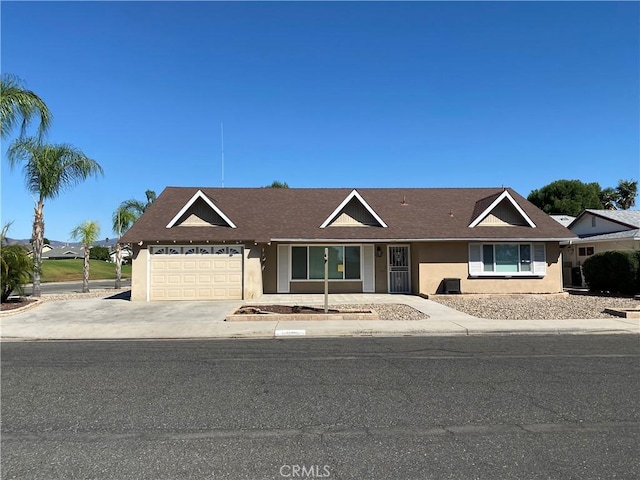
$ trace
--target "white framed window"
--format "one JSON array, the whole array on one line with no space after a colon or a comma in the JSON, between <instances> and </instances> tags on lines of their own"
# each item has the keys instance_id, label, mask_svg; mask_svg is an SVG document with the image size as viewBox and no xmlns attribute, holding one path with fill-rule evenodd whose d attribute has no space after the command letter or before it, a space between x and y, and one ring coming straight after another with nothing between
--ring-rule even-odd
<instances>
[{"instance_id":1,"label":"white framed window","mask_svg":"<svg viewBox=\"0 0 640 480\"><path fill-rule=\"evenodd\" d=\"M495 277L532 276L546 276L546 249L544 243L518 243L498 242L496 243L470 243L469 248L469 276L474 277L490 276Z\"/></svg>"},{"instance_id":2,"label":"white framed window","mask_svg":"<svg viewBox=\"0 0 640 480\"><path fill-rule=\"evenodd\" d=\"M348 245L292 245L291 250L291 281L307 281L324 280L324 250L328 247L328 280L360 280L362 267L360 246Z\"/></svg>"}]
</instances>

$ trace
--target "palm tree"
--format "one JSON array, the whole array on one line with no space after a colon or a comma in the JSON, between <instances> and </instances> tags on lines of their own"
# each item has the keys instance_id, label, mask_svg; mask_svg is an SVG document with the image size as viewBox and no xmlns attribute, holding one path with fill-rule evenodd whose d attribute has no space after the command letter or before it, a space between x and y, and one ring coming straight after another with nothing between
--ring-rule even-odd
<instances>
[{"instance_id":1,"label":"palm tree","mask_svg":"<svg viewBox=\"0 0 640 480\"><path fill-rule=\"evenodd\" d=\"M135 199L130 199L122 202L119 208L119 210L132 212L136 215L136 219L143 214L150 205L155 201L156 197L155 191L151 190L146 190L145 193L146 199L146 203Z\"/></svg>"},{"instance_id":2,"label":"palm tree","mask_svg":"<svg viewBox=\"0 0 640 480\"><path fill-rule=\"evenodd\" d=\"M9 164L12 169L19 164L23 164L23 170L28 191L34 196L35 208L32 237L33 241L33 259L34 263L33 284L33 297L40 297L41 293L40 282L40 274L44 233L44 218L43 213L44 201L58 197L63 190L73 187L91 176L96 176L103 173L103 169L96 161L89 158L80 150L70 145L64 144L51 145L40 143L39 139L30 137L17 139L10 147L7 153Z\"/></svg>"},{"instance_id":3,"label":"palm tree","mask_svg":"<svg viewBox=\"0 0 640 480\"><path fill-rule=\"evenodd\" d=\"M119 241L122 233L130 228L135 222L157 198L155 191L149 189L145 191L146 203L135 199L130 199L122 202L113 214L112 218L113 224L113 230L118 236L118 241L116 244L116 273L115 288L120 290L121 286L122 247Z\"/></svg>"},{"instance_id":4,"label":"palm tree","mask_svg":"<svg viewBox=\"0 0 640 480\"><path fill-rule=\"evenodd\" d=\"M12 222L8 222L0 232L0 255L1 283L0 302L5 303L14 290L20 295L24 295L24 285L30 281L33 268L32 261L25 246L16 244L10 245L5 244L6 238L6 234Z\"/></svg>"},{"instance_id":5,"label":"palm tree","mask_svg":"<svg viewBox=\"0 0 640 480\"><path fill-rule=\"evenodd\" d=\"M82 293L89 293L89 261L90 249L93 243L97 241L100 231L99 223L95 221L86 221L72 229L71 237L82 244L84 251L83 282L83 286Z\"/></svg>"},{"instance_id":6,"label":"palm tree","mask_svg":"<svg viewBox=\"0 0 640 480\"><path fill-rule=\"evenodd\" d=\"M116 243L116 272L115 289L121 289L122 261L122 247L120 240L122 233L127 231L131 227L138 217L135 212L120 205L114 212L112 218L113 223L112 226L113 231L117 234L118 240Z\"/></svg>"},{"instance_id":7,"label":"palm tree","mask_svg":"<svg viewBox=\"0 0 640 480\"><path fill-rule=\"evenodd\" d=\"M616 189L617 196L616 203L619 208L623 210L627 210L635 205L635 198L637 195L638 181L624 180L620 180L618 185Z\"/></svg>"},{"instance_id":8,"label":"palm tree","mask_svg":"<svg viewBox=\"0 0 640 480\"><path fill-rule=\"evenodd\" d=\"M601 190L600 195L600 201L602 204L602 208L606 210L616 210L616 201L618 194L613 188L609 187Z\"/></svg>"},{"instance_id":9,"label":"palm tree","mask_svg":"<svg viewBox=\"0 0 640 480\"><path fill-rule=\"evenodd\" d=\"M33 92L24 88L20 79L13 75L5 74L0 79L0 138L5 139L13 128L19 123L21 123L21 138L25 134L27 126L35 116L40 116L40 123L38 131L40 138L48 129L52 119L52 115L43 100Z\"/></svg>"}]
</instances>

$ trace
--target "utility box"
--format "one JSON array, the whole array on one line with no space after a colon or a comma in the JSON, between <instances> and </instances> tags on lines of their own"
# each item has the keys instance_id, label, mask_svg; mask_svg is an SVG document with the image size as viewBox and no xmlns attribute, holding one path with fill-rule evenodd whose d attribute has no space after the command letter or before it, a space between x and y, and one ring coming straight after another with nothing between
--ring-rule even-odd
<instances>
[{"instance_id":1,"label":"utility box","mask_svg":"<svg viewBox=\"0 0 640 480\"><path fill-rule=\"evenodd\" d=\"M443 280L444 294L461 294L461 290L460 283L461 282L460 278L444 278Z\"/></svg>"}]
</instances>

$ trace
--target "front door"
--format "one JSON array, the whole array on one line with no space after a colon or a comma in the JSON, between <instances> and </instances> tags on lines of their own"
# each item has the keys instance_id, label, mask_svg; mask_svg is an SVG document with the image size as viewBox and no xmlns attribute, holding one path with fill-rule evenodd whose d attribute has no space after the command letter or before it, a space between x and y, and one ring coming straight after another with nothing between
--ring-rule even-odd
<instances>
[{"instance_id":1,"label":"front door","mask_svg":"<svg viewBox=\"0 0 640 480\"><path fill-rule=\"evenodd\" d=\"M409 246L405 245L400 246L388 246L388 289L389 293L410 293L411 288L410 284L409 251Z\"/></svg>"}]
</instances>

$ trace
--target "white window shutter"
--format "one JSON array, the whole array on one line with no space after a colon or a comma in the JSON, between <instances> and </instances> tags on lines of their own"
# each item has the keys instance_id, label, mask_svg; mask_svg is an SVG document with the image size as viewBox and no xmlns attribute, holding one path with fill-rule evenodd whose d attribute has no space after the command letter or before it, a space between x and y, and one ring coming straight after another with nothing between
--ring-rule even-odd
<instances>
[{"instance_id":1,"label":"white window shutter","mask_svg":"<svg viewBox=\"0 0 640 480\"><path fill-rule=\"evenodd\" d=\"M537 243L533 245L533 272L535 275L542 276L546 275L546 245L543 243Z\"/></svg>"},{"instance_id":2,"label":"white window shutter","mask_svg":"<svg viewBox=\"0 0 640 480\"><path fill-rule=\"evenodd\" d=\"M362 245L362 252L363 266L362 273L363 277L362 282L363 293L371 293L375 292L375 254L373 245Z\"/></svg>"},{"instance_id":3,"label":"white window shutter","mask_svg":"<svg viewBox=\"0 0 640 480\"><path fill-rule=\"evenodd\" d=\"M277 263L278 266L277 271L277 289L278 293L289 293L290 288L289 273L289 254L290 250L289 245L279 245L277 250L278 254Z\"/></svg>"},{"instance_id":4,"label":"white window shutter","mask_svg":"<svg viewBox=\"0 0 640 480\"><path fill-rule=\"evenodd\" d=\"M470 243L469 246L469 276L477 276L481 274L483 270L482 255L482 245L478 243Z\"/></svg>"}]
</instances>

